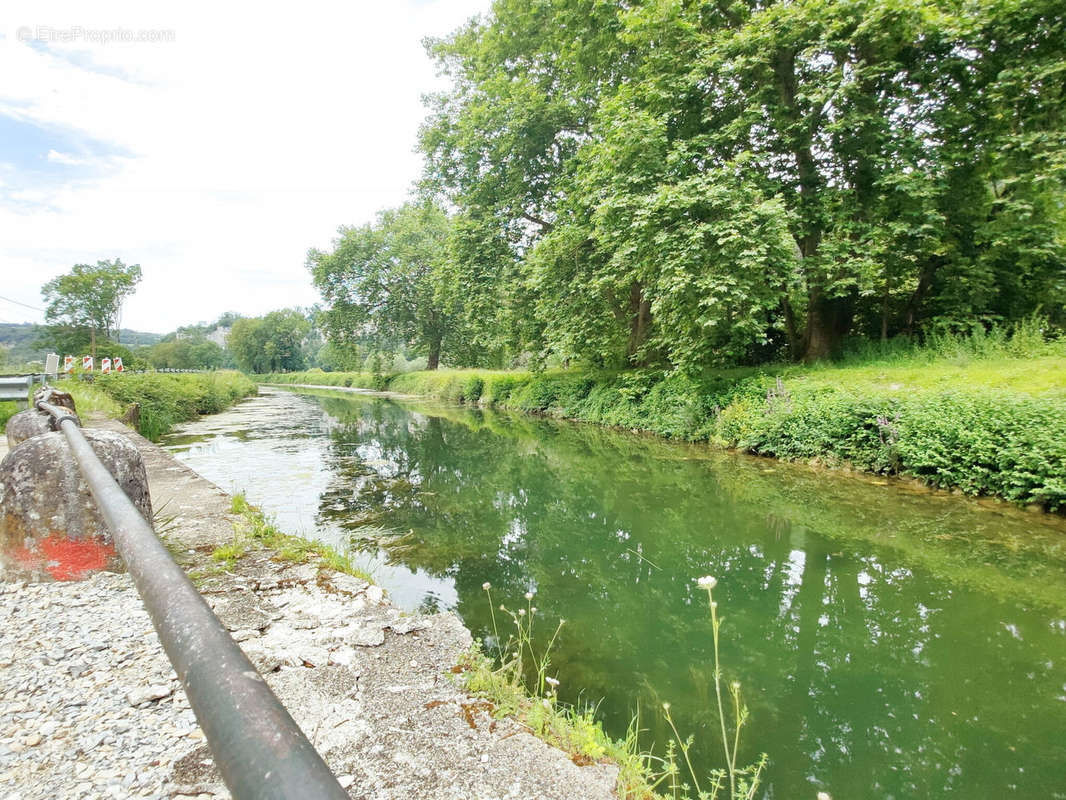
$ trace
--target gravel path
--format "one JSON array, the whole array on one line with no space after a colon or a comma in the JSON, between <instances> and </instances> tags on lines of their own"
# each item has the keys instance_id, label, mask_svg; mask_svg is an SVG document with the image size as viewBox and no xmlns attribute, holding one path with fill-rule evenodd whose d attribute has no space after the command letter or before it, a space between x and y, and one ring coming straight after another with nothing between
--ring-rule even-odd
<instances>
[{"instance_id":1,"label":"gravel path","mask_svg":"<svg viewBox=\"0 0 1066 800\"><path fill-rule=\"evenodd\" d=\"M162 797L176 757L203 738L137 594L126 575L99 574L84 582L44 584L0 584L0 775L0 796L8 798Z\"/></svg>"},{"instance_id":2,"label":"gravel path","mask_svg":"<svg viewBox=\"0 0 1066 800\"><path fill-rule=\"evenodd\" d=\"M308 564L279 563L269 552L252 551L230 572L212 574L201 582L201 591L354 798L530 799L615 798L616 767L607 764L577 767L565 754L538 741L514 720L491 718L491 707L456 688L451 670L471 637L454 614L408 617L391 606L378 587ZM127 575L101 574L81 583L0 584L0 797L4 800L149 797L178 799L228 797L191 711ZM154 507L170 518L164 538L188 570L206 570L212 548L233 538L228 496L154 445L112 421L94 423L129 435L145 457Z\"/></svg>"}]
</instances>

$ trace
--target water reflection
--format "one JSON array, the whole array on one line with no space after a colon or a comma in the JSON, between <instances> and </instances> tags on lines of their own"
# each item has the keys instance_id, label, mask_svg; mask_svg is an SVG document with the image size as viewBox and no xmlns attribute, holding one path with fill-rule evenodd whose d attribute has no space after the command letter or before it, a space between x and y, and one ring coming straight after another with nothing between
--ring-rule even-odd
<instances>
[{"instance_id":1,"label":"water reflection","mask_svg":"<svg viewBox=\"0 0 1066 800\"><path fill-rule=\"evenodd\" d=\"M1066 551L1062 521L901 488L598 429L520 417L339 395L271 393L224 415L193 425L169 444L195 468L224 487L248 488L250 498L286 520L313 521L308 530L330 541L353 540L377 565L380 580L405 607L455 608L478 637L492 630L482 582L509 603L534 590L545 635L567 618L552 660L565 699L601 699L608 726L618 735L639 710L647 744L668 738L655 710L668 699L683 731L695 734L700 762L710 768L717 754L705 596L693 583L700 574L715 574L725 618L723 656L731 676L741 677L752 713L747 759L763 748L771 755L767 797L811 797L823 787L836 797L1065 796L1066 720Z\"/></svg>"}]
</instances>

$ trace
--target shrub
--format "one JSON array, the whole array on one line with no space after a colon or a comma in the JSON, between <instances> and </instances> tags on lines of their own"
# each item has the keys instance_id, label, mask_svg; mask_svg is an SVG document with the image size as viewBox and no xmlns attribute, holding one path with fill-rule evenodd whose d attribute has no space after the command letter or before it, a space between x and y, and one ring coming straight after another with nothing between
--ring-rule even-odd
<instances>
[{"instance_id":1,"label":"shrub","mask_svg":"<svg viewBox=\"0 0 1066 800\"><path fill-rule=\"evenodd\" d=\"M232 370L207 373L158 373L101 375L96 377L93 386L112 398L124 407L136 403L140 405L139 433L155 441L177 423L195 418L202 414L218 413L233 404L236 400L255 393L255 384L241 373Z\"/></svg>"},{"instance_id":2,"label":"shrub","mask_svg":"<svg viewBox=\"0 0 1066 800\"><path fill-rule=\"evenodd\" d=\"M758 455L852 466L877 473L911 475L939 488L957 488L970 494L999 496L1018 503L1037 503L1052 511L1066 509L1066 392L1053 389L1035 395L1019 389L987 389L981 383L984 372L950 373L950 383L964 387L944 390L944 375L936 366L921 365L921 378L902 394L881 378L881 368L866 364L856 369L788 367L726 370L695 377L653 370L623 372L442 370L385 376L362 373L343 373L344 385L366 386L458 402L549 414L691 441L706 441ZM1040 332L1021 327L1010 337L998 334L935 340L913 353L912 359L950 352L1001 357L1008 349L1037 354L1058 343L1045 344ZM341 379L341 373L288 373L264 378L280 382L307 383ZM1001 366L996 381L1006 374Z\"/></svg>"}]
</instances>

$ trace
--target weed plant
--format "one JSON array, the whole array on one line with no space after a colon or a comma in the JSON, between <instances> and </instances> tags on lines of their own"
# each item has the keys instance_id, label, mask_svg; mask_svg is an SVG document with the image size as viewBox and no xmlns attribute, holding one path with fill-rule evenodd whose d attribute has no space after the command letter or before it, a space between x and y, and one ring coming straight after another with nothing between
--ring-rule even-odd
<instances>
[{"instance_id":1,"label":"weed plant","mask_svg":"<svg viewBox=\"0 0 1066 800\"><path fill-rule=\"evenodd\" d=\"M243 492L232 497L231 512L239 516L234 523L234 538L231 543L217 547L212 553L212 558L223 569L232 569L236 562L255 546L271 550L277 559L301 563L315 558L322 567L354 576L373 584L374 578L368 573L354 564L349 554L342 553L323 543L283 533L259 508L249 504Z\"/></svg>"},{"instance_id":2,"label":"weed plant","mask_svg":"<svg viewBox=\"0 0 1066 800\"><path fill-rule=\"evenodd\" d=\"M558 695L560 680L551 674L551 651L566 621L559 620L543 648L535 644L534 629L538 613L532 592L525 594L525 605L514 609L494 604L490 583L482 584L489 606L493 633L489 641L476 644L464 657L460 665L466 690L491 702L497 716L512 715L528 727L533 734L566 751L579 766L609 759L619 766L617 791L621 798L647 800L665 797L661 792L664 786L673 800L716 800L727 787L729 800L754 800L766 762L765 753L756 763L745 767L736 765L742 730L749 716L741 698L740 683L732 682L728 689L732 705L731 717L722 700L723 674L719 658L720 619L712 594L715 578L700 578L699 585L707 591L714 648L714 683L726 765L701 779L690 758L693 737L682 737L670 714L670 703L663 703L663 715L674 736L661 757L639 749L640 717L633 718L623 739L614 740L603 731L593 705L577 707L561 702ZM506 638L501 635L501 618Z\"/></svg>"}]
</instances>

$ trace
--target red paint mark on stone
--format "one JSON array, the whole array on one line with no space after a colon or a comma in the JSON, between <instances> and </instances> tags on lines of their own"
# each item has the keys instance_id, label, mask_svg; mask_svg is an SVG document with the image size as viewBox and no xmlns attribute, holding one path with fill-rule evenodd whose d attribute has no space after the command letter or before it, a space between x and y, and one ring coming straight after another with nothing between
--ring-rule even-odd
<instances>
[{"instance_id":1,"label":"red paint mark on stone","mask_svg":"<svg viewBox=\"0 0 1066 800\"><path fill-rule=\"evenodd\" d=\"M10 554L22 567L30 571L38 571L43 568L57 581L79 580L91 573L105 568L115 557L115 546L93 539L73 540L54 534L43 539L34 542L32 547L17 547Z\"/></svg>"}]
</instances>

